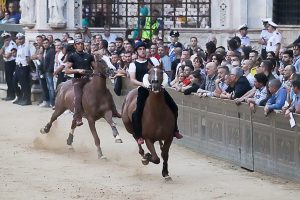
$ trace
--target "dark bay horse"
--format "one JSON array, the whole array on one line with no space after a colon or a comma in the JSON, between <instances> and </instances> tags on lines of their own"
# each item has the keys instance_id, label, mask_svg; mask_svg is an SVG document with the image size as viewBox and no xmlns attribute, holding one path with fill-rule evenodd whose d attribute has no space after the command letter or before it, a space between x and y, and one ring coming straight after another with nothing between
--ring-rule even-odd
<instances>
[{"instance_id":1,"label":"dark bay horse","mask_svg":"<svg viewBox=\"0 0 300 200\"><path fill-rule=\"evenodd\" d=\"M163 163L162 176L165 177L165 180L171 180L168 171L168 159L169 149L173 140L173 136L175 127L175 117L173 113L165 101L164 92L164 88L162 87L163 77L163 70L158 67L154 67L149 70L148 80L148 84L150 84L149 95L146 101L142 117L142 136L145 140L148 149L150 153L145 154L143 149L141 145L139 145L139 152L142 157L142 162L145 166L150 162L157 164L160 164L160 159L157 154L155 150L154 143L158 140L160 145L161 151L161 155L163 159ZM133 134L134 132L132 121L132 115L136 108L137 95L138 93L137 89L133 89L133 90L129 92L124 102L122 109L122 119L124 124L126 128L129 133Z\"/></svg>"},{"instance_id":2,"label":"dark bay horse","mask_svg":"<svg viewBox=\"0 0 300 200\"><path fill-rule=\"evenodd\" d=\"M97 148L98 158L104 158L100 146L100 140L97 133L95 126L95 121L101 118L103 118L108 122L112 129L116 144L117 143L122 143L122 142L115 124L112 119L113 114L118 114L115 108L115 105L112 96L110 92L106 86L106 79L109 74L109 69L106 64L104 60L96 61L97 65L96 69L89 75L92 77L89 82L84 86L83 91L82 99L83 115L87 120L94 139L95 144ZM41 129L40 133L47 133L49 132L53 122L63 113L68 109L74 112L74 91L71 79L67 82L60 84L58 88L57 93L55 104L55 110L51 117L50 121L45 127ZM67 140L67 144L71 146L73 142L73 137L74 131L76 127L76 121L72 120L71 131Z\"/></svg>"}]
</instances>

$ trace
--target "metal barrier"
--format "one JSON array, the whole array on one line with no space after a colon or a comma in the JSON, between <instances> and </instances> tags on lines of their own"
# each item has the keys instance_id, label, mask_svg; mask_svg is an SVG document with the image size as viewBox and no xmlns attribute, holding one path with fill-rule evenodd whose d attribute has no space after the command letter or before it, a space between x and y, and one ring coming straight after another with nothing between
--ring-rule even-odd
<instances>
[{"instance_id":1,"label":"metal barrier","mask_svg":"<svg viewBox=\"0 0 300 200\"><path fill-rule=\"evenodd\" d=\"M255 113L251 112L247 104L243 104L238 106L232 101L213 98L201 98L192 95L186 96L171 89L167 89L178 105L179 111L178 125L180 130L185 134L183 140L176 140L177 144L193 149L195 151L219 158L234 163L234 164L250 170L278 176L296 181L300 181L300 127L299 123L294 129L290 128L289 122L282 114L276 113L272 113L265 118L262 107L258 107ZM128 79L123 79L123 85L122 96L117 97L112 89L112 83L108 84L118 108L121 109L125 96L132 88ZM296 122L300 122L300 115L294 115Z\"/></svg>"}]
</instances>

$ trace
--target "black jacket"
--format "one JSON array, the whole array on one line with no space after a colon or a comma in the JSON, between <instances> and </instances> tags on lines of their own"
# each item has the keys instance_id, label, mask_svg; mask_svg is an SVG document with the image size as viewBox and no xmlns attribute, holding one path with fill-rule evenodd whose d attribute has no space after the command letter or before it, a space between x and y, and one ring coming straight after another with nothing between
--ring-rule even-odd
<instances>
[{"instance_id":1,"label":"black jacket","mask_svg":"<svg viewBox=\"0 0 300 200\"><path fill-rule=\"evenodd\" d=\"M234 87L230 87L230 86L226 89L226 93L227 92L229 93L234 92L232 97L233 99L242 97L242 96L250 90L252 89L249 82L245 76L241 76L243 77L240 77L238 81L236 83Z\"/></svg>"},{"instance_id":2,"label":"black jacket","mask_svg":"<svg viewBox=\"0 0 300 200\"><path fill-rule=\"evenodd\" d=\"M53 73L54 71L55 55L55 49L50 47L51 48L46 49L46 54L44 58L43 56L42 63L42 68L44 72L49 73Z\"/></svg>"}]
</instances>

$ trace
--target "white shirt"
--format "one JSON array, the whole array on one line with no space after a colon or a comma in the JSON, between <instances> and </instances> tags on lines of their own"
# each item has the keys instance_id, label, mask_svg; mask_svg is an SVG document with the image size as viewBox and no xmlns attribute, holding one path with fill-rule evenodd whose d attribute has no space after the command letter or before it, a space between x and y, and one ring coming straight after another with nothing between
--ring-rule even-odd
<instances>
[{"instance_id":1,"label":"white shirt","mask_svg":"<svg viewBox=\"0 0 300 200\"><path fill-rule=\"evenodd\" d=\"M17 52L16 63L17 65L21 64L22 66L26 66L30 64L28 63L27 62L27 57L30 57L30 48L25 44L21 45L20 44L17 48Z\"/></svg>"},{"instance_id":2,"label":"white shirt","mask_svg":"<svg viewBox=\"0 0 300 200\"><path fill-rule=\"evenodd\" d=\"M255 78L254 77L250 72L246 77L249 82L251 87L255 86L254 85Z\"/></svg>"},{"instance_id":3,"label":"white shirt","mask_svg":"<svg viewBox=\"0 0 300 200\"><path fill-rule=\"evenodd\" d=\"M17 46L14 41L11 40L9 43L10 44L6 47L4 47L4 53L7 54L12 52L10 51L14 48L17 49ZM16 57L12 56L9 58L8 59L3 57L3 60L7 62L7 61L11 61L16 59Z\"/></svg>"},{"instance_id":4,"label":"white shirt","mask_svg":"<svg viewBox=\"0 0 300 200\"><path fill-rule=\"evenodd\" d=\"M282 35L276 30L275 30L272 35L269 39L267 43L266 50L267 52L271 51L275 52L276 50L276 45L281 43L282 37Z\"/></svg>"},{"instance_id":5,"label":"white shirt","mask_svg":"<svg viewBox=\"0 0 300 200\"><path fill-rule=\"evenodd\" d=\"M265 40L266 41L268 41L272 35L272 33L268 32L268 30L267 29L263 29L261 32L260 37L261 38ZM262 48L265 49L266 47L266 45L262 45Z\"/></svg>"},{"instance_id":6,"label":"white shirt","mask_svg":"<svg viewBox=\"0 0 300 200\"><path fill-rule=\"evenodd\" d=\"M107 37L103 34L102 38L108 42L108 44L112 42L116 42L116 40L117 36L114 34L112 34L110 33L109 37Z\"/></svg>"},{"instance_id":7,"label":"white shirt","mask_svg":"<svg viewBox=\"0 0 300 200\"><path fill-rule=\"evenodd\" d=\"M134 62L133 62L131 63L130 63L128 71L130 73L136 73L136 66ZM158 66L160 64L158 60L154 57L152 57L150 58L154 66ZM147 62L147 60L142 61L136 60L136 62L143 63Z\"/></svg>"},{"instance_id":8,"label":"white shirt","mask_svg":"<svg viewBox=\"0 0 300 200\"><path fill-rule=\"evenodd\" d=\"M247 36L243 36L245 37L240 37L241 41L241 46L250 46L250 38Z\"/></svg>"}]
</instances>

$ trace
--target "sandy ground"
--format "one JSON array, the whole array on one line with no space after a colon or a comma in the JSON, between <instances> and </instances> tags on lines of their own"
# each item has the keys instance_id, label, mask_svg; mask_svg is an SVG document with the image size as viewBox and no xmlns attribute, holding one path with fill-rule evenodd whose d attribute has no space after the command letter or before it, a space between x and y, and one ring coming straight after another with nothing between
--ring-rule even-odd
<instances>
[{"instance_id":1,"label":"sandy ground","mask_svg":"<svg viewBox=\"0 0 300 200\"><path fill-rule=\"evenodd\" d=\"M295 200L300 198L300 184L277 178L268 177L258 173L251 173L231 164L204 156L173 144L170 151L169 170L173 181L166 183L161 176L161 165L150 164L146 167L141 164L138 149L132 138L125 130L120 120L116 120L120 134L125 143L121 144L114 143L111 128L102 120L96 123L101 140L103 153L107 156L107 160L98 160L93 140L86 123L75 131L74 144L74 151L68 149L66 145L71 118L71 114L63 114L54 125L48 135L41 135L38 130L44 126L52 113L51 109L40 108L36 105L23 107L7 102L0 101L0 200L25 199L34 200L49 199L53 200L68 199L82 199L86 200L99 199L134 199L138 200L157 199L184 199L188 200L213 199L223 199L238 200L242 199L257 200L276 199ZM3 97L3 92L0 92L0 97Z\"/></svg>"}]
</instances>

